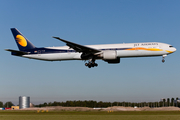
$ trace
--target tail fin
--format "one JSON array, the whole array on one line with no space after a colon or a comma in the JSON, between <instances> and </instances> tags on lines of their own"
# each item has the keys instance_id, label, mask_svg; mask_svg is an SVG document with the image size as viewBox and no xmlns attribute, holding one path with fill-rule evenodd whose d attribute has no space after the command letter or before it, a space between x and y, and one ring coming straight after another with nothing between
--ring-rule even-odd
<instances>
[{"instance_id":1,"label":"tail fin","mask_svg":"<svg viewBox=\"0 0 180 120\"><path fill-rule=\"evenodd\" d=\"M24 51L29 49L33 49L36 48L27 38L23 36L23 34L19 32L16 28L11 28L11 30L15 40L20 51Z\"/></svg>"}]
</instances>

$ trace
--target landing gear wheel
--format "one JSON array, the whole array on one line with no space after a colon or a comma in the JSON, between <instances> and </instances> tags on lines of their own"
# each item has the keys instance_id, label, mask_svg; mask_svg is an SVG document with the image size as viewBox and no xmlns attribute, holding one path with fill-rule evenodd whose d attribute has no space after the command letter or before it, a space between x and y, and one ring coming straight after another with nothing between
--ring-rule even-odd
<instances>
[{"instance_id":1,"label":"landing gear wheel","mask_svg":"<svg viewBox=\"0 0 180 120\"><path fill-rule=\"evenodd\" d=\"M165 61L163 58L162 62L164 63Z\"/></svg>"},{"instance_id":2,"label":"landing gear wheel","mask_svg":"<svg viewBox=\"0 0 180 120\"><path fill-rule=\"evenodd\" d=\"M94 66L96 66L97 68L98 64L96 62Z\"/></svg>"},{"instance_id":3,"label":"landing gear wheel","mask_svg":"<svg viewBox=\"0 0 180 120\"><path fill-rule=\"evenodd\" d=\"M85 66L88 66L88 63L85 63Z\"/></svg>"},{"instance_id":4,"label":"landing gear wheel","mask_svg":"<svg viewBox=\"0 0 180 120\"><path fill-rule=\"evenodd\" d=\"M95 63L91 63L91 66L94 67L95 65Z\"/></svg>"},{"instance_id":5,"label":"landing gear wheel","mask_svg":"<svg viewBox=\"0 0 180 120\"><path fill-rule=\"evenodd\" d=\"M89 59L89 62L84 64L86 65L84 66L87 66L89 68L93 67L97 67L98 65L99 64L95 63L95 59Z\"/></svg>"}]
</instances>

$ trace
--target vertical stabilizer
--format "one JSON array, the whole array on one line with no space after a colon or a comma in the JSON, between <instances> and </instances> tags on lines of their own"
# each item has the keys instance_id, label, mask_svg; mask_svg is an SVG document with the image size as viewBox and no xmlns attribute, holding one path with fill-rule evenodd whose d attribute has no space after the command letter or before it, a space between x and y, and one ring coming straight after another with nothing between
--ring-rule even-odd
<instances>
[{"instance_id":1,"label":"vertical stabilizer","mask_svg":"<svg viewBox=\"0 0 180 120\"><path fill-rule=\"evenodd\" d=\"M33 49L36 48L26 37L25 38L21 32L20 32L15 28L11 28L11 30L15 40L20 51L25 51L29 49Z\"/></svg>"}]
</instances>

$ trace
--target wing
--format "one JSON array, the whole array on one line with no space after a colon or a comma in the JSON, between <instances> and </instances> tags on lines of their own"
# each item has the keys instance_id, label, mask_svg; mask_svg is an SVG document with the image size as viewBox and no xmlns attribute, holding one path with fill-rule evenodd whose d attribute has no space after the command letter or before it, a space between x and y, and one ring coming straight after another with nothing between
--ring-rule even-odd
<instances>
[{"instance_id":1,"label":"wing","mask_svg":"<svg viewBox=\"0 0 180 120\"><path fill-rule=\"evenodd\" d=\"M65 42L67 46L68 46L73 49L77 52L88 53L95 53L102 52L100 50L92 48L78 44L65 40L58 37L52 37L62 41L63 42Z\"/></svg>"}]
</instances>

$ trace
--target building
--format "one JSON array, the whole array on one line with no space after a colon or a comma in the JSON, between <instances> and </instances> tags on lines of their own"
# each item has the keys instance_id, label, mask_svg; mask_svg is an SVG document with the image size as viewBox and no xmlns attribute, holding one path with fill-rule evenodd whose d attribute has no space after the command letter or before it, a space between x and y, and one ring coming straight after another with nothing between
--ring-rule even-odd
<instances>
[{"instance_id":1,"label":"building","mask_svg":"<svg viewBox=\"0 0 180 120\"><path fill-rule=\"evenodd\" d=\"M28 108L30 108L30 97L24 96L20 96L19 99L19 109Z\"/></svg>"},{"instance_id":2,"label":"building","mask_svg":"<svg viewBox=\"0 0 180 120\"><path fill-rule=\"evenodd\" d=\"M19 109L19 106L11 106L12 111L13 110L15 110Z\"/></svg>"}]
</instances>

